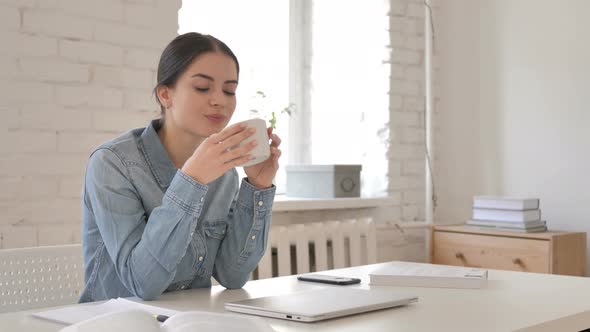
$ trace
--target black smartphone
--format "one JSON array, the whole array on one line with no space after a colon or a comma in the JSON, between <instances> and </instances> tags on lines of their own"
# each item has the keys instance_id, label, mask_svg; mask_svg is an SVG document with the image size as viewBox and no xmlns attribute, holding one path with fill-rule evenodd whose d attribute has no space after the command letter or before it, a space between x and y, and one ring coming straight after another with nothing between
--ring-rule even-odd
<instances>
[{"instance_id":1,"label":"black smartphone","mask_svg":"<svg viewBox=\"0 0 590 332\"><path fill-rule=\"evenodd\" d=\"M322 283L338 285L348 285L360 283L361 280L357 278L341 277L328 275L318 274L308 274L302 275L297 277L298 280L303 281L315 282Z\"/></svg>"}]
</instances>

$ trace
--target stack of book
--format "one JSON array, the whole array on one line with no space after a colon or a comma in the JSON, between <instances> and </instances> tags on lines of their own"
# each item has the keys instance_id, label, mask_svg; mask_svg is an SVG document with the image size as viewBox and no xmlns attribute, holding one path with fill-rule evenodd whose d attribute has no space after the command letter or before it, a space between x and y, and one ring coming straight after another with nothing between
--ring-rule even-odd
<instances>
[{"instance_id":1,"label":"stack of book","mask_svg":"<svg viewBox=\"0 0 590 332\"><path fill-rule=\"evenodd\" d=\"M521 198L503 197L481 196L475 196L473 203L473 218L467 221L467 225L486 229L501 230L532 233L533 232L542 232L547 231L546 222L541 219L540 203L538 198Z\"/></svg>"}]
</instances>

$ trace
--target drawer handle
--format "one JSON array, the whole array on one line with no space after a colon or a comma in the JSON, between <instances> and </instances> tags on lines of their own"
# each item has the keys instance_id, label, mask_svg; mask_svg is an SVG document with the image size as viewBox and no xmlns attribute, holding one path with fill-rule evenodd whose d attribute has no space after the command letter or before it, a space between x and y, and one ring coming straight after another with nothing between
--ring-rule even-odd
<instances>
[{"instance_id":1,"label":"drawer handle","mask_svg":"<svg viewBox=\"0 0 590 332\"><path fill-rule=\"evenodd\" d=\"M524 266L524 265L523 261L519 258L515 258L512 260L513 264L517 265Z\"/></svg>"}]
</instances>

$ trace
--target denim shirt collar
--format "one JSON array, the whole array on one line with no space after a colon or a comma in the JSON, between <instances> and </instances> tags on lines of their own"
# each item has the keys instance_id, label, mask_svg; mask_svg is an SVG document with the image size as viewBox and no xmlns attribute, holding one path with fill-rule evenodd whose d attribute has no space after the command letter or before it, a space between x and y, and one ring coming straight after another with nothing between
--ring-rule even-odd
<instances>
[{"instance_id":1,"label":"denim shirt collar","mask_svg":"<svg viewBox=\"0 0 590 332\"><path fill-rule=\"evenodd\" d=\"M164 189L168 187L177 171L176 167L171 160L160 139L158 133L160 126L159 120L152 120L148 126L144 130L140 137L139 144L140 149L143 153L147 162L159 185Z\"/></svg>"}]
</instances>

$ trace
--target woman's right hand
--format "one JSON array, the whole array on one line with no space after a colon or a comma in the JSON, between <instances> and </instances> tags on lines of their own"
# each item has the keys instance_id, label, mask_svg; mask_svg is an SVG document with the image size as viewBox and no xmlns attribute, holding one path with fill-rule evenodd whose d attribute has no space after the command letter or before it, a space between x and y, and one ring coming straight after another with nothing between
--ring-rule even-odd
<instances>
[{"instance_id":1,"label":"woman's right hand","mask_svg":"<svg viewBox=\"0 0 590 332\"><path fill-rule=\"evenodd\" d=\"M207 184L213 181L231 169L249 161L253 157L248 153L257 145L256 140L236 148L240 142L254 134L255 128L248 128L245 123L236 123L209 137L203 141L185 163L182 168L182 172L190 176L198 182L203 184Z\"/></svg>"}]
</instances>

